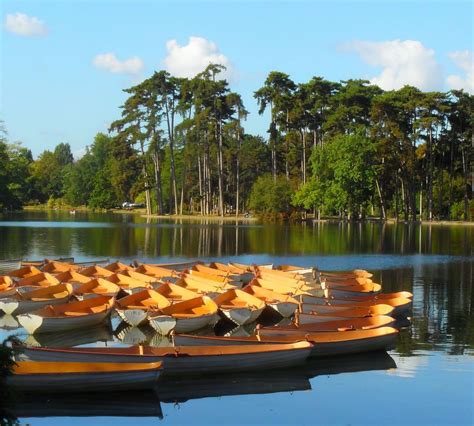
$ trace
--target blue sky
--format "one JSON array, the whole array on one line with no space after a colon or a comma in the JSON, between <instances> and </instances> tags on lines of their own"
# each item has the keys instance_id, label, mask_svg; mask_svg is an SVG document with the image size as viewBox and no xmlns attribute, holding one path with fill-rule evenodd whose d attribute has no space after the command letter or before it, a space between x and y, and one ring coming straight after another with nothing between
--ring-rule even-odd
<instances>
[{"instance_id":1,"label":"blue sky","mask_svg":"<svg viewBox=\"0 0 474 426\"><path fill-rule=\"evenodd\" d=\"M79 152L91 143L96 132L106 130L111 121L119 117L119 107L125 98L121 90L149 76L154 70L166 68L178 75L190 75L211 57L228 65L232 89L241 93L250 115L246 124L246 131L265 135L269 117L258 115L253 92L260 87L270 70L286 71L295 82L303 82L316 75L335 81L353 78L368 78L387 89L412 84L426 90L445 90L462 87L472 92L473 11L471 2L453 1L370 1L366 2L274 1L234 1L191 2L86 0L80 1L2 0L0 119L4 119L11 141L20 140L37 155L44 149L51 149L60 142L69 142L74 152Z\"/></svg>"}]
</instances>

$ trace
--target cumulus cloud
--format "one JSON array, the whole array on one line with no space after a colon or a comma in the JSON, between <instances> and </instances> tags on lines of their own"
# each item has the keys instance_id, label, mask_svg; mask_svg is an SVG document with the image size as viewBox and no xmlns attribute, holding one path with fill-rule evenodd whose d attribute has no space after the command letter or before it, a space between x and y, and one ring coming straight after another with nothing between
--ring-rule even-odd
<instances>
[{"instance_id":1,"label":"cumulus cloud","mask_svg":"<svg viewBox=\"0 0 474 426\"><path fill-rule=\"evenodd\" d=\"M474 93L474 59L472 51L464 50L466 51L458 51L450 52L448 55L451 59L465 74L464 76L456 75L449 75L446 80L449 88L454 89L463 89L470 93Z\"/></svg>"},{"instance_id":2,"label":"cumulus cloud","mask_svg":"<svg viewBox=\"0 0 474 426\"><path fill-rule=\"evenodd\" d=\"M177 77L185 77L190 78L201 72L211 63L223 65L228 69L221 74L225 77L230 78L235 77L235 72L229 59L223 54L219 50L218 46L213 42L201 37L191 36L187 45L181 45L175 40L168 40L166 44L167 55L164 61L164 65L167 71L171 74Z\"/></svg>"},{"instance_id":3,"label":"cumulus cloud","mask_svg":"<svg viewBox=\"0 0 474 426\"><path fill-rule=\"evenodd\" d=\"M422 90L431 90L438 89L442 86L443 78L441 66L436 62L434 50L425 47L421 42L413 40L393 40L380 42L366 41L354 41L343 46L344 50L356 52L362 59L365 62L371 66L381 68L380 74L370 79L372 83L376 84L385 90L399 89L405 85L411 85L417 87Z\"/></svg>"},{"instance_id":4,"label":"cumulus cloud","mask_svg":"<svg viewBox=\"0 0 474 426\"><path fill-rule=\"evenodd\" d=\"M5 18L5 30L14 34L26 37L37 37L46 36L48 33L48 29L44 23L36 17L31 17L25 14L21 13L17 13L13 14L7 14Z\"/></svg>"},{"instance_id":5,"label":"cumulus cloud","mask_svg":"<svg viewBox=\"0 0 474 426\"><path fill-rule=\"evenodd\" d=\"M94 58L93 63L95 67L114 73L121 74L126 74L135 75L140 73L144 69L144 64L140 57L133 57L120 61L114 53L102 53L104 54L99 54Z\"/></svg>"}]
</instances>

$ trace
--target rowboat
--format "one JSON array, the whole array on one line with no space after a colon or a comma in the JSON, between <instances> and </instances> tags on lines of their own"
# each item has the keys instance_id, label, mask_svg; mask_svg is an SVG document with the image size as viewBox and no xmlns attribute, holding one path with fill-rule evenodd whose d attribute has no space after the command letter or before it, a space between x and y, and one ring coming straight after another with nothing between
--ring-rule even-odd
<instances>
[{"instance_id":1,"label":"rowboat","mask_svg":"<svg viewBox=\"0 0 474 426\"><path fill-rule=\"evenodd\" d=\"M135 272L139 273L155 278L160 279L168 277L175 277L179 275L179 273L172 269L149 265L150 264L141 264L135 268Z\"/></svg>"},{"instance_id":2,"label":"rowboat","mask_svg":"<svg viewBox=\"0 0 474 426\"><path fill-rule=\"evenodd\" d=\"M388 305L380 304L364 306L350 305L351 306L343 305L338 306L311 304L301 304L300 313L320 315L334 315L352 318L372 316L383 315L392 315L394 308Z\"/></svg>"},{"instance_id":3,"label":"rowboat","mask_svg":"<svg viewBox=\"0 0 474 426\"><path fill-rule=\"evenodd\" d=\"M54 276L46 272L40 272L42 273L32 275L28 277L23 278L17 281L17 287L47 287L57 285L61 282Z\"/></svg>"},{"instance_id":4,"label":"rowboat","mask_svg":"<svg viewBox=\"0 0 474 426\"><path fill-rule=\"evenodd\" d=\"M118 261L117 261L104 266L104 269L106 269L114 273L121 273L125 271L134 271L135 268L131 266L125 264Z\"/></svg>"},{"instance_id":5,"label":"rowboat","mask_svg":"<svg viewBox=\"0 0 474 426\"><path fill-rule=\"evenodd\" d=\"M248 273L252 275L253 277L253 271L251 272L248 271L247 268L239 268L231 264L225 264L218 262L211 262L208 267L219 270L223 272L226 272L234 274L239 274Z\"/></svg>"},{"instance_id":6,"label":"rowboat","mask_svg":"<svg viewBox=\"0 0 474 426\"><path fill-rule=\"evenodd\" d=\"M241 287L243 283L239 279L235 280L230 277L221 276L204 272L194 270L190 270L185 273L184 277L189 277L196 278L211 282L216 282L220 284L228 284L237 287Z\"/></svg>"},{"instance_id":7,"label":"rowboat","mask_svg":"<svg viewBox=\"0 0 474 426\"><path fill-rule=\"evenodd\" d=\"M285 281L287 280L292 281L300 281L307 282L306 278L302 275L297 273L289 272L284 272L277 270L270 269L257 267L256 272L257 276L264 278L273 279L277 279Z\"/></svg>"},{"instance_id":8,"label":"rowboat","mask_svg":"<svg viewBox=\"0 0 474 426\"><path fill-rule=\"evenodd\" d=\"M254 278L249 284L249 285L261 287L281 294L294 296L301 295L309 295L321 297L325 296L327 292L325 290L319 289L314 288L307 285L294 285L286 283L275 281L270 281L265 279L259 278Z\"/></svg>"},{"instance_id":9,"label":"rowboat","mask_svg":"<svg viewBox=\"0 0 474 426\"><path fill-rule=\"evenodd\" d=\"M126 270L128 271L124 271L120 272L120 274L131 278L136 280L143 281L147 283L152 284L160 283L162 281L154 277L141 273L134 270Z\"/></svg>"},{"instance_id":10,"label":"rowboat","mask_svg":"<svg viewBox=\"0 0 474 426\"><path fill-rule=\"evenodd\" d=\"M111 314L115 300L113 297L101 296L89 298L82 301L72 302L54 306L50 305L39 310L21 315L17 317L18 321L25 329L29 334L54 332L94 326L100 324Z\"/></svg>"},{"instance_id":11,"label":"rowboat","mask_svg":"<svg viewBox=\"0 0 474 426\"><path fill-rule=\"evenodd\" d=\"M218 305L219 309L223 316L229 319L238 325L242 325L256 321L265 308L265 302L247 292L235 289L231 289L221 294L214 298L214 302Z\"/></svg>"},{"instance_id":12,"label":"rowboat","mask_svg":"<svg viewBox=\"0 0 474 426\"><path fill-rule=\"evenodd\" d=\"M281 294L267 289L262 287L250 285L244 288L243 291L265 302L265 304L274 310L278 313L285 318L292 316L299 307L299 302L291 296Z\"/></svg>"},{"instance_id":13,"label":"rowboat","mask_svg":"<svg viewBox=\"0 0 474 426\"><path fill-rule=\"evenodd\" d=\"M375 287L359 286L339 288L328 288L324 289L325 297L332 298L341 298L352 299L370 297L374 297L380 294L381 288L380 284L376 284Z\"/></svg>"},{"instance_id":14,"label":"rowboat","mask_svg":"<svg viewBox=\"0 0 474 426\"><path fill-rule=\"evenodd\" d=\"M153 288L156 292L162 295L172 303L174 303L192 299L200 296L195 292L174 284L169 283L165 283Z\"/></svg>"},{"instance_id":15,"label":"rowboat","mask_svg":"<svg viewBox=\"0 0 474 426\"><path fill-rule=\"evenodd\" d=\"M343 291L374 294L381 292L382 288L380 284L371 282L372 283L360 284L347 284L343 282L337 282L333 283L324 281L320 283L321 289L327 289L331 291L337 291L341 290Z\"/></svg>"},{"instance_id":16,"label":"rowboat","mask_svg":"<svg viewBox=\"0 0 474 426\"><path fill-rule=\"evenodd\" d=\"M178 375L182 374L191 375L209 373L240 372L292 367L303 364L312 351L313 344L303 341L295 343L262 345L258 344L241 346L203 346L163 347L155 348L151 346L98 348L55 348L39 348L21 347L22 354L19 358L35 361L57 362L128 363L144 363L163 362L165 375Z\"/></svg>"},{"instance_id":17,"label":"rowboat","mask_svg":"<svg viewBox=\"0 0 474 426\"><path fill-rule=\"evenodd\" d=\"M74 257L58 257L60 258L51 259L47 259L47 258L40 260L32 260L30 259L22 260L21 263L22 266L34 266L39 268L52 261L65 263L74 264Z\"/></svg>"},{"instance_id":18,"label":"rowboat","mask_svg":"<svg viewBox=\"0 0 474 426\"><path fill-rule=\"evenodd\" d=\"M13 295L16 291L13 280L10 277L6 276L0 276L0 298L7 297Z\"/></svg>"},{"instance_id":19,"label":"rowboat","mask_svg":"<svg viewBox=\"0 0 474 426\"><path fill-rule=\"evenodd\" d=\"M55 275L55 277L59 282L63 283L67 283L71 284L74 290L84 284L90 281L91 281L91 277L87 276L85 276L79 273L72 270L68 271L66 271Z\"/></svg>"},{"instance_id":20,"label":"rowboat","mask_svg":"<svg viewBox=\"0 0 474 426\"><path fill-rule=\"evenodd\" d=\"M47 272L51 274L58 274L62 272L64 272L81 269L80 268L80 266L69 263L54 261L48 261L45 265L41 267L42 272Z\"/></svg>"},{"instance_id":21,"label":"rowboat","mask_svg":"<svg viewBox=\"0 0 474 426\"><path fill-rule=\"evenodd\" d=\"M314 268L316 273L321 276L343 279L355 277L372 278L373 274L365 270L358 269L342 271L329 271L319 270L318 268Z\"/></svg>"},{"instance_id":22,"label":"rowboat","mask_svg":"<svg viewBox=\"0 0 474 426\"><path fill-rule=\"evenodd\" d=\"M412 303L411 299L399 297L391 298L380 298L381 294L380 293L376 299L372 298L369 300L359 300L362 298L352 299L339 299L333 298L315 297L306 295L300 296L300 300L305 304L324 306L345 308L352 307L361 306L365 307L372 306L375 304L381 304L390 306L394 308L393 312L390 315L394 317L406 317L409 313Z\"/></svg>"},{"instance_id":23,"label":"rowboat","mask_svg":"<svg viewBox=\"0 0 474 426\"><path fill-rule=\"evenodd\" d=\"M98 295L110 297L117 297L120 291L120 287L113 283L105 279L99 278L88 280L88 281L82 284L75 287L72 293L80 300L92 296L96 296Z\"/></svg>"},{"instance_id":24,"label":"rowboat","mask_svg":"<svg viewBox=\"0 0 474 426\"><path fill-rule=\"evenodd\" d=\"M381 327L376 329L364 330L341 331L327 332L311 332L305 331L297 333L278 335L266 335L258 334L257 336L243 337L196 336L190 335L175 335L174 338L175 345L180 345L215 346L222 347L226 345L254 345L259 343L265 346L269 345L295 342L302 341L309 341L314 345L310 354L311 357L322 357L343 355L375 351L384 351L393 349L399 332L397 329L390 327Z\"/></svg>"},{"instance_id":25,"label":"rowboat","mask_svg":"<svg viewBox=\"0 0 474 426\"><path fill-rule=\"evenodd\" d=\"M258 329L258 335L280 335L310 332L314 332L364 330L373 329L375 328L394 325L395 319L388 316L375 316L377 317L355 318L346 319L317 323L304 322L297 325L266 327L262 327ZM308 314L302 314L297 316L297 321L300 321L300 317ZM305 320L303 317L301 320Z\"/></svg>"},{"instance_id":26,"label":"rowboat","mask_svg":"<svg viewBox=\"0 0 474 426\"><path fill-rule=\"evenodd\" d=\"M190 260L192 261L179 262L167 263L153 264L149 264L149 265L154 267L163 268L175 271L183 271L191 268L195 265L200 264L204 263L203 262L199 260Z\"/></svg>"},{"instance_id":27,"label":"rowboat","mask_svg":"<svg viewBox=\"0 0 474 426\"><path fill-rule=\"evenodd\" d=\"M347 278L341 279L321 277L319 280L320 284L325 283L329 287L337 287L354 286L367 284L371 284L373 283L372 279L368 278L354 277L356 278Z\"/></svg>"},{"instance_id":28,"label":"rowboat","mask_svg":"<svg viewBox=\"0 0 474 426\"><path fill-rule=\"evenodd\" d=\"M149 324L160 334L167 335L172 331L185 333L194 331L215 323L217 318L218 307L212 299L206 296L198 297L171 305L162 309L155 315L149 315Z\"/></svg>"},{"instance_id":29,"label":"rowboat","mask_svg":"<svg viewBox=\"0 0 474 426\"><path fill-rule=\"evenodd\" d=\"M98 342L105 343L114 341L110 322L107 318L102 324L85 328L81 328L56 332L54 333L42 333L31 335L26 335L24 339L22 339L25 345L47 347L70 347L82 345L97 344Z\"/></svg>"},{"instance_id":30,"label":"rowboat","mask_svg":"<svg viewBox=\"0 0 474 426\"><path fill-rule=\"evenodd\" d=\"M115 284L122 290L129 294L137 291L141 291L141 289L151 288L150 282L143 281L121 273L117 273L105 278L108 281Z\"/></svg>"},{"instance_id":31,"label":"rowboat","mask_svg":"<svg viewBox=\"0 0 474 426\"><path fill-rule=\"evenodd\" d=\"M239 274L232 273L228 270L225 271L215 268L201 264L198 264L193 266L190 270L190 271L194 271L201 272L209 274L216 275L220 277L224 277L233 276L238 277Z\"/></svg>"},{"instance_id":32,"label":"rowboat","mask_svg":"<svg viewBox=\"0 0 474 426\"><path fill-rule=\"evenodd\" d=\"M82 363L18 361L13 368L13 374L6 378L7 385L21 391L36 392L86 392L128 390L154 388L162 370L162 362L145 364L121 363L117 364L109 363L94 363L86 362Z\"/></svg>"},{"instance_id":33,"label":"rowboat","mask_svg":"<svg viewBox=\"0 0 474 426\"><path fill-rule=\"evenodd\" d=\"M144 289L117 300L116 305L116 310L121 319L131 326L138 326L148 321L148 318L151 311L158 311L166 307L170 306L171 303L161 294L151 289Z\"/></svg>"},{"instance_id":34,"label":"rowboat","mask_svg":"<svg viewBox=\"0 0 474 426\"><path fill-rule=\"evenodd\" d=\"M311 267L306 267L291 265L280 265L275 268L275 269L283 272L287 272L301 274L306 275L310 273L312 273L315 268Z\"/></svg>"},{"instance_id":35,"label":"rowboat","mask_svg":"<svg viewBox=\"0 0 474 426\"><path fill-rule=\"evenodd\" d=\"M235 287L226 283L221 283L205 280L204 279L185 274L184 276L176 281L175 284L182 287L200 294L212 296L226 291L231 289Z\"/></svg>"},{"instance_id":36,"label":"rowboat","mask_svg":"<svg viewBox=\"0 0 474 426\"><path fill-rule=\"evenodd\" d=\"M27 278L33 275L41 274L40 270L34 266L25 266L18 269L8 272L8 276L12 278L15 281L17 281L24 278Z\"/></svg>"},{"instance_id":37,"label":"rowboat","mask_svg":"<svg viewBox=\"0 0 474 426\"><path fill-rule=\"evenodd\" d=\"M83 275L86 276L93 278L106 278L111 276L115 274L113 272L106 269L97 265L91 265L93 266L86 267L79 270L78 272Z\"/></svg>"},{"instance_id":38,"label":"rowboat","mask_svg":"<svg viewBox=\"0 0 474 426\"><path fill-rule=\"evenodd\" d=\"M23 313L34 311L48 305L59 304L66 303L72 293L72 287L68 284L59 284L49 287L43 287L36 289L23 292L18 291L12 296L0 299L0 309L7 314L13 314L17 315Z\"/></svg>"},{"instance_id":39,"label":"rowboat","mask_svg":"<svg viewBox=\"0 0 474 426\"><path fill-rule=\"evenodd\" d=\"M254 272L250 272L242 269L237 268L233 266L217 262L213 262L209 264L209 269L214 269L222 273L226 273L234 276L238 276L240 280L245 284L251 281L255 276Z\"/></svg>"}]
</instances>

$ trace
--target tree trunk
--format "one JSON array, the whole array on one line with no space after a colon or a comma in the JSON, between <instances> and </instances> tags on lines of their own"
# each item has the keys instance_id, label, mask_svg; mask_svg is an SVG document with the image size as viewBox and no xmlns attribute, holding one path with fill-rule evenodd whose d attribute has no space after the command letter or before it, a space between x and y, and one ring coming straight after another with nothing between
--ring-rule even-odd
<instances>
[{"instance_id":1,"label":"tree trunk","mask_svg":"<svg viewBox=\"0 0 474 426\"><path fill-rule=\"evenodd\" d=\"M157 210L158 208L157 214L163 214L163 206L162 193L161 170L161 166L160 162L159 153L155 150L152 155L154 165L155 177L156 188L156 192Z\"/></svg>"},{"instance_id":2,"label":"tree trunk","mask_svg":"<svg viewBox=\"0 0 474 426\"><path fill-rule=\"evenodd\" d=\"M180 215L183 215L184 195L186 178L186 173L187 171L186 164L184 161L183 166L182 177L181 188L180 207Z\"/></svg>"},{"instance_id":3,"label":"tree trunk","mask_svg":"<svg viewBox=\"0 0 474 426\"><path fill-rule=\"evenodd\" d=\"M306 182L306 129L303 129L302 136L302 146L303 150L302 157L302 168L303 180L303 184L307 183Z\"/></svg>"},{"instance_id":4,"label":"tree trunk","mask_svg":"<svg viewBox=\"0 0 474 426\"><path fill-rule=\"evenodd\" d=\"M203 189L202 178L201 161L201 157L199 153L197 158L198 160L198 183L200 199L200 214L203 215L204 213L204 200Z\"/></svg>"},{"instance_id":5,"label":"tree trunk","mask_svg":"<svg viewBox=\"0 0 474 426\"><path fill-rule=\"evenodd\" d=\"M165 103L166 106L165 111L166 111L168 134L169 138L170 156L171 185L172 192L174 204L173 208L174 214L178 214L177 188L176 181L175 165L174 150L174 105L170 110L168 106L168 102Z\"/></svg>"},{"instance_id":6,"label":"tree trunk","mask_svg":"<svg viewBox=\"0 0 474 426\"><path fill-rule=\"evenodd\" d=\"M147 215L150 215L152 212L151 203L151 199L149 185L149 179L147 169L146 158L144 150L144 142L140 140L140 145L142 157L142 172L144 177L145 185L145 191L146 207Z\"/></svg>"},{"instance_id":7,"label":"tree trunk","mask_svg":"<svg viewBox=\"0 0 474 426\"><path fill-rule=\"evenodd\" d=\"M464 147L463 146L461 150L462 160L463 173L464 183L464 219L466 222L469 218L469 195L470 191L469 176L469 166L468 168L466 154Z\"/></svg>"},{"instance_id":8,"label":"tree trunk","mask_svg":"<svg viewBox=\"0 0 474 426\"><path fill-rule=\"evenodd\" d=\"M239 210L240 184L240 152L241 146L240 133L240 129L237 134L238 141L238 145L236 160L236 197L235 212L237 218L239 214Z\"/></svg>"},{"instance_id":9,"label":"tree trunk","mask_svg":"<svg viewBox=\"0 0 474 426\"><path fill-rule=\"evenodd\" d=\"M433 154L432 143L432 130L430 125L429 133L428 146L428 183L427 181L428 187L428 192L427 197L428 195L428 220L432 222L433 214L433 162L432 158ZM420 210L422 207L420 203ZM421 217L421 211L420 214Z\"/></svg>"},{"instance_id":10,"label":"tree trunk","mask_svg":"<svg viewBox=\"0 0 474 426\"><path fill-rule=\"evenodd\" d=\"M384 198L383 198L381 190L379 183L378 178L376 178L375 181L378 194L380 202L381 212L381 219L385 220L386 218L386 214Z\"/></svg>"},{"instance_id":11,"label":"tree trunk","mask_svg":"<svg viewBox=\"0 0 474 426\"><path fill-rule=\"evenodd\" d=\"M219 131L218 140L218 178L219 200L219 214L222 218L224 215L224 208L223 177L223 155L222 126L222 122L223 121L219 120L218 133Z\"/></svg>"}]
</instances>

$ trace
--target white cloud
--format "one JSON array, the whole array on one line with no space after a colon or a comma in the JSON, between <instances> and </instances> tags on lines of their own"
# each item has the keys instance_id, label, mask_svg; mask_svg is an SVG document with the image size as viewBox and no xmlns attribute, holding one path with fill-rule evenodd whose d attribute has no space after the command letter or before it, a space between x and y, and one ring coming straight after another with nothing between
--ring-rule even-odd
<instances>
[{"instance_id":1,"label":"white cloud","mask_svg":"<svg viewBox=\"0 0 474 426\"><path fill-rule=\"evenodd\" d=\"M474 59L472 51L464 50L466 51L458 51L450 52L448 55L452 60L461 70L465 72L465 76L463 77L459 75L449 75L446 80L449 88L456 89L463 89L470 93L474 93Z\"/></svg>"},{"instance_id":2,"label":"white cloud","mask_svg":"<svg viewBox=\"0 0 474 426\"><path fill-rule=\"evenodd\" d=\"M369 41L356 41L349 43L344 46L345 50L353 51L359 54L363 61L374 67L381 67L382 69L379 75L369 79L372 83L376 84L385 90L399 89L405 85L411 85L417 87L422 90L433 90L441 88L443 83L443 78L441 66L436 62L434 50L425 47L421 42L413 40L392 40L390 41L375 42Z\"/></svg>"},{"instance_id":3,"label":"white cloud","mask_svg":"<svg viewBox=\"0 0 474 426\"><path fill-rule=\"evenodd\" d=\"M177 77L184 77L191 78L202 71L211 63L224 65L227 69L221 75L230 79L236 74L229 59L223 54L219 50L218 46L213 42L201 37L191 36L187 45L180 46L176 40L168 40L166 44L167 55L164 61L164 65L167 71L171 74Z\"/></svg>"},{"instance_id":4,"label":"white cloud","mask_svg":"<svg viewBox=\"0 0 474 426\"><path fill-rule=\"evenodd\" d=\"M5 20L5 27L6 31L22 36L26 37L45 36L48 34L48 29L44 23L36 17L31 17L25 14L21 13L16 13L14 14L7 14Z\"/></svg>"},{"instance_id":5,"label":"white cloud","mask_svg":"<svg viewBox=\"0 0 474 426\"><path fill-rule=\"evenodd\" d=\"M133 57L120 61L114 53L102 53L104 54L99 54L94 58L93 63L95 67L114 73L123 74L128 74L135 75L141 72L144 68L144 64L140 57Z\"/></svg>"}]
</instances>

